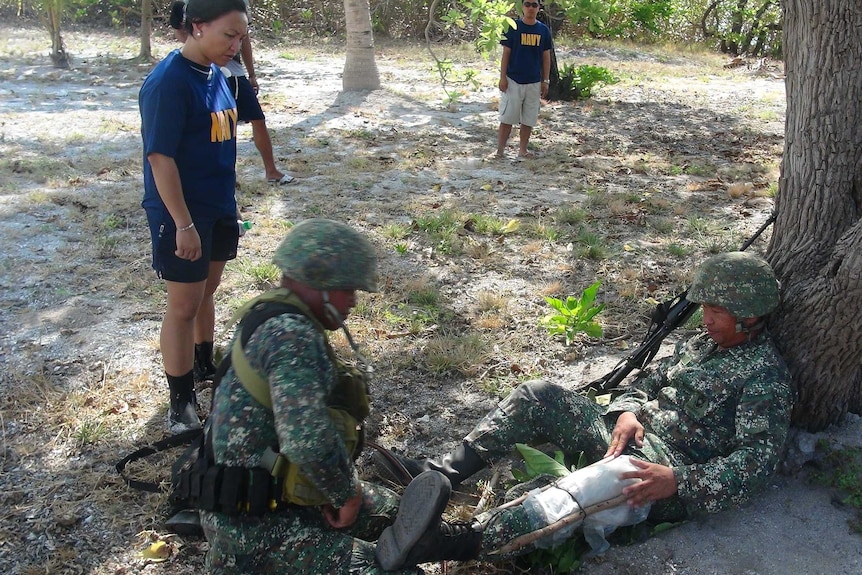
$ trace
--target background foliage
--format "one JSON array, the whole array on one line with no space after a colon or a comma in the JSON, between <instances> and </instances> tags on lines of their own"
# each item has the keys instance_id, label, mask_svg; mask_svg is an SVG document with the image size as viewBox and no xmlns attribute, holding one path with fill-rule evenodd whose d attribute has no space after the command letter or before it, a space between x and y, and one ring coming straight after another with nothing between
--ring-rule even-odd
<instances>
[{"instance_id":1,"label":"background foliage","mask_svg":"<svg viewBox=\"0 0 862 575\"><path fill-rule=\"evenodd\" d=\"M732 55L770 56L781 57L780 7L778 0L554 0L546 2L543 18L555 34L564 33L570 36L655 42L702 43ZM465 26L434 26L430 29L432 40L439 42L464 40L475 41L482 35L482 19L474 18L480 0L370 0L373 27L377 38L424 40L430 8L434 6L436 22L444 22L458 12L464 14ZM344 34L343 0L318 0L308 3L289 2L285 0L253 0L252 6L254 28L257 32L281 35L297 32L307 35ZM44 18L46 4L59 2L65 5L65 24L80 24L116 28L138 28L140 24L140 0L0 0L0 16L30 19ZM154 0L154 15L157 23L166 21L171 0Z\"/></svg>"}]
</instances>

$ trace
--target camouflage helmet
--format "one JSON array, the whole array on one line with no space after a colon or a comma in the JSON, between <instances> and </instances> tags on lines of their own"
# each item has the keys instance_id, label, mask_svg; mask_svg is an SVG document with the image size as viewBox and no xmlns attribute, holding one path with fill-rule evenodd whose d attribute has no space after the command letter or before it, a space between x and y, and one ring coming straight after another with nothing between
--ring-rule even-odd
<instances>
[{"instance_id":1,"label":"camouflage helmet","mask_svg":"<svg viewBox=\"0 0 862 575\"><path fill-rule=\"evenodd\" d=\"M776 308L779 302L779 284L770 265L760 257L744 252L727 252L710 257L699 266L687 295L688 301L725 307L735 318L759 317L766 315Z\"/></svg>"},{"instance_id":2,"label":"camouflage helmet","mask_svg":"<svg viewBox=\"0 0 862 575\"><path fill-rule=\"evenodd\" d=\"M273 258L274 263L284 275L320 291L339 290L363 290L369 292L377 292L377 256L369 240L348 225L328 219L314 218L300 222L292 228L278 247Z\"/></svg>"}]
</instances>

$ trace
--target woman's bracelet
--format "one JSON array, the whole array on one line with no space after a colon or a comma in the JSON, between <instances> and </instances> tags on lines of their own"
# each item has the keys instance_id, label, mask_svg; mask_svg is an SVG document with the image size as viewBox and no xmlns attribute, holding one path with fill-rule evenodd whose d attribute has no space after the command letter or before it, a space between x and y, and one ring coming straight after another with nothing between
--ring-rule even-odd
<instances>
[{"instance_id":1,"label":"woman's bracelet","mask_svg":"<svg viewBox=\"0 0 862 575\"><path fill-rule=\"evenodd\" d=\"M177 228L177 232L182 232L190 230L194 228L195 226L194 222L191 222L190 224L184 227Z\"/></svg>"}]
</instances>

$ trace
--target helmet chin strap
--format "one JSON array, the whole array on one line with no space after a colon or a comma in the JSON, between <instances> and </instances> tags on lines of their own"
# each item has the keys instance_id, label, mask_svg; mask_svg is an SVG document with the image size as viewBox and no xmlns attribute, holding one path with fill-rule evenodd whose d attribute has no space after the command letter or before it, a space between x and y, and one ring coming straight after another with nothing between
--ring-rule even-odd
<instances>
[{"instance_id":1,"label":"helmet chin strap","mask_svg":"<svg viewBox=\"0 0 862 575\"><path fill-rule=\"evenodd\" d=\"M321 293L323 304L323 310L325 318L339 327L344 327L344 321L341 315L332 303L330 302L328 290L323 290Z\"/></svg>"},{"instance_id":2,"label":"helmet chin strap","mask_svg":"<svg viewBox=\"0 0 862 575\"><path fill-rule=\"evenodd\" d=\"M352 350L365 371L369 373L373 372L373 369L360 352L358 346L353 339L344 321L344 319L336 308L329 300L329 295L328 290L321 291L323 306L323 311L329 321L331 321L342 329Z\"/></svg>"},{"instance_id":3,"label":"helmet chin strap","mask_svg":"<svg viewBox=\"0 0 862 575\"><path fill-rule=\"evenodd\" d=\"M761 331L765 325L765 321L763 317L759 317L755 323L750 326L745 326L741 320L738 320L736 324L736 333L744 333L748 334L749 339Z\"/></svg>"}]
</instances>

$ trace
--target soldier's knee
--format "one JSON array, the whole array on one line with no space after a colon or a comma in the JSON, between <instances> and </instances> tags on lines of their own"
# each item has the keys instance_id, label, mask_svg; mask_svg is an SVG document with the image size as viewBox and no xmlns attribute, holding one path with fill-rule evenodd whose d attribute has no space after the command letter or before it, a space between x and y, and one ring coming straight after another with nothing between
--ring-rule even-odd
<instances>
[{"instance_id":1,"label":"soldier's knee","mask_svg":"<svg viewBox=\"0 0 862 575\"><path fill-rule=\"evenodd\" d=\"M503 402L499 406L506 411L515 406L527 404L542 404L554 385L545 379L536 379L521 384L511 392Z\"/></svg>"}]
</instances>

